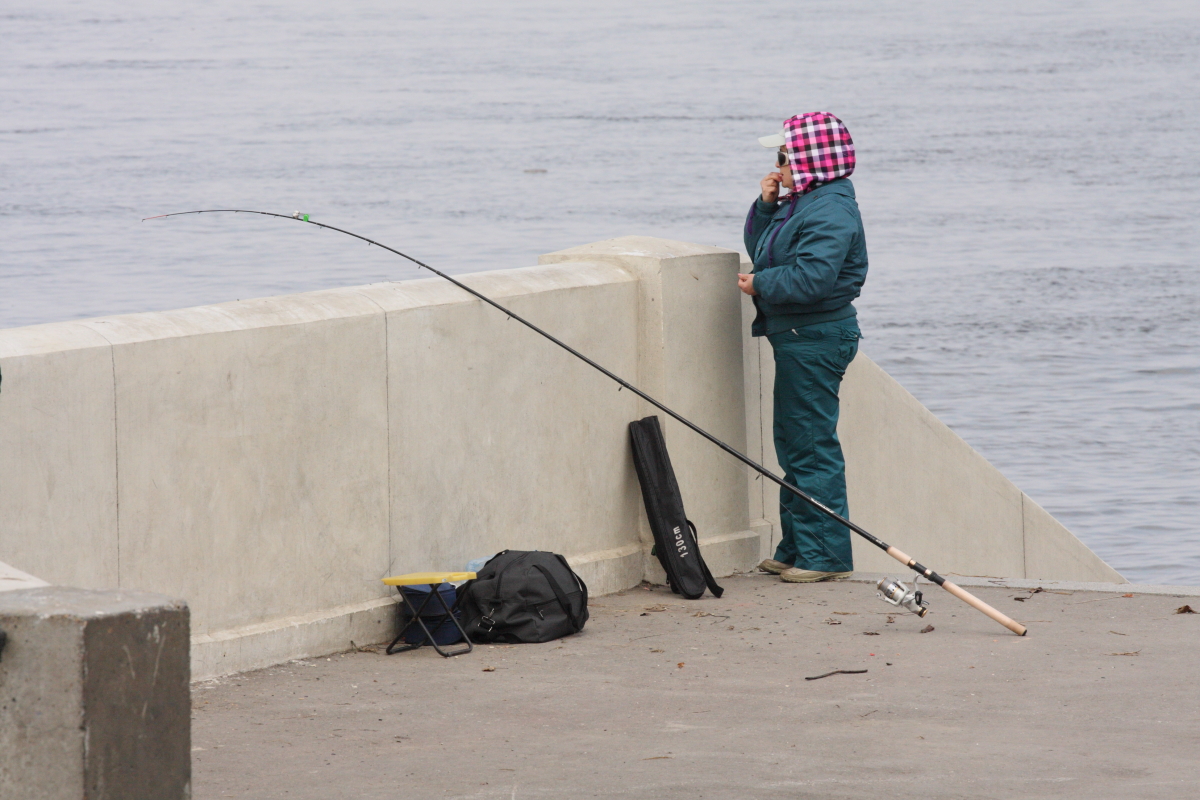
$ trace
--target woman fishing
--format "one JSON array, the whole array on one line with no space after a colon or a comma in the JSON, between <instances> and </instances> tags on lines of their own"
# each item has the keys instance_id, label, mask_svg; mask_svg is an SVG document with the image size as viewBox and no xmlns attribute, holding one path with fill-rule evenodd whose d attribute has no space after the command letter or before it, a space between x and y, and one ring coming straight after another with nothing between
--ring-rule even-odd
<instances>
[{"instance_id":1,"label":"woman fishing","mask_svg":"<svg viewBox=\"0 0 1200 800\"><path fill-rule=\"evenodd\" d=\"M774 435L777 458L788 481L844 517L848 517L844 460L836 430L839 414L839 386L845 371L857 352L860 333L852 301L859 295L869 267L864 232L850 176L855 168L853 139L840 119L826 112L800 114L785 121L782 133L758 139L763 146L778 149L777 169L761 180L761 194L749 211L744 231L745 245L754 265L751 274L738 274L739 289L752 297L758 312L752 326L753 336L766 336L775 354ZM849 530L788 491L780 491L782 538L773 558L764 560L759 567L789 582L809 582L848 577L854 568ZM781 187L790 191L781 199Z\"/></svg>"}]
</instances>

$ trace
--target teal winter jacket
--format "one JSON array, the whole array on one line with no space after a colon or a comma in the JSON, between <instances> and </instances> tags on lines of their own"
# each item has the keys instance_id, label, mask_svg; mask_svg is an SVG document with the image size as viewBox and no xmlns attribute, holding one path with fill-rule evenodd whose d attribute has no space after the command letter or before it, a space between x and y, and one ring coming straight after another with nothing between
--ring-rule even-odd
<instances>
[{"instance_id":1,"label":"teal winter jacket","mask_svg":"<svg viewBox=\"0 0 1200 800\"><path fill-rule=\"evenodd\" d=\"M818 323L856 316L852 300L858 297L867 275L868 263L864 231L852 183L844 178L821 186L793 200L768 204L758 198L750 210L744 230L745 246L753 261L756 318L752 326L752 335L761 336Z\"/></svg>"}]
</instances>

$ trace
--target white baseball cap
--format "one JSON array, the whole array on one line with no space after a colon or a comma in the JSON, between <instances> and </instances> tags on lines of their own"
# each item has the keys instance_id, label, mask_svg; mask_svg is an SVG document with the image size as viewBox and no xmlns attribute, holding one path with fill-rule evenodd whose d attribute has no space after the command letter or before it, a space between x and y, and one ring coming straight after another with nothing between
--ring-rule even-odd
<instances>
[{"instance_id":1,"label":"white baseball cap","mask_svg":"<svg viewBox=\"0 0 1200 800\"><path fill-rule=\"evenodd\" d=\"M758 138L759 143L764 147L771 148L778 148L784 146L786 143L785 133L781 132L780 133Z\"/></svg>"}]
</instances>

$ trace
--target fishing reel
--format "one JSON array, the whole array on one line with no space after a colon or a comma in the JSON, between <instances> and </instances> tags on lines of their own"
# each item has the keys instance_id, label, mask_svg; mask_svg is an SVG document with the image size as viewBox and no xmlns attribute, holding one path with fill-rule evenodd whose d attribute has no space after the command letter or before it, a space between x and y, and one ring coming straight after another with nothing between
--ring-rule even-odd
<instances>
[{"instance_id":1,"label":"fishing reel","mask_svg":"<svg viewBox=\"0 0 1200 800\"><path fill-rule=\"evenodd\" d=\"M889 577L885 577L877 583L877 595L886 602L894 606L903 607L922 618L929 612L928 604L924 601L915 579L911 588L901 581Z\"/></svg>"}]
</instances>

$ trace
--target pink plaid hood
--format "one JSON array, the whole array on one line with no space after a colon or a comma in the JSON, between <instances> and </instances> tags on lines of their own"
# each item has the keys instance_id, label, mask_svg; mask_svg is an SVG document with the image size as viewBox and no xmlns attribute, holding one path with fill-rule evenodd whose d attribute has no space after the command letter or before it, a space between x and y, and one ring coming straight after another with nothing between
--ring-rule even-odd
<instances>
[{"instance_id":1,"label":"pink plaid hood","mask_svg":"<svg viewBox=\"0 0 1200 800\"><path fill-rule=\"evenodd\" d=\"M821 186L854 173L856 160L853 141L842 120L827 112L814 112L797 115L785 121L783 133L785 138L788 157L796 187L793 194L797 196L805 194Z\"/></svg>"}]
</instances>

